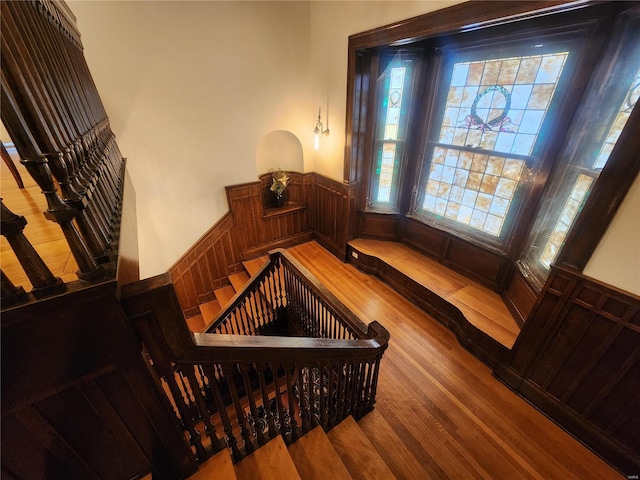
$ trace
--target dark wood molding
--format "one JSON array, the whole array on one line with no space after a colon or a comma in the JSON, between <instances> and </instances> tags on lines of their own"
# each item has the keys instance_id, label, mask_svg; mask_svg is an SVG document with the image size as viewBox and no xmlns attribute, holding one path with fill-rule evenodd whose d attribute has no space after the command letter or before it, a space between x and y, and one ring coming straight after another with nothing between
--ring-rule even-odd
<instances>
[{"instance_id":1,"label":"dark wood molding","mask_svg":"<svg viewBox=\"0 0 640 480\"><path fill-rule=\"evenodd\" d=\"M514 272L505 291L501 294L506 305L513 317L520 327L524 325L528 316L532 310L537 297L537 293L532 287L525 277L521 273L519 269L514 268Z\"/></svg>"}]
</instances>

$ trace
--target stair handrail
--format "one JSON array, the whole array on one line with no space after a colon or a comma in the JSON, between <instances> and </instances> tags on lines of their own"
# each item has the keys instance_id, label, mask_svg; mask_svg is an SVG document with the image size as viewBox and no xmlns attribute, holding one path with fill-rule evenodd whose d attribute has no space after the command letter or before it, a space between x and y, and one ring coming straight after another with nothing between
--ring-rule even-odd
<instances>
[{"instance_id":1,"label":"stair handrail","mask_svg":"<svg viewBox=\"0 0 640 480\"><path fill-rule=\"evenodd\" d=\"M301 325L303 335L326 338L346 338L357 339L370 338L371 333L368 326L354 314L305 267L284 249L275 249L269 252L269 261L256 272L242 290L236 293L222 311L205 327L204 331L211 333L222 333L223 327L233 319L246 305L248 296L266 296L275 316L278 309L290 310L296 308L298 318L304 306L300 305L307 298L303 295L295 295L292 283L296 282L304 288L306 292L312 292L319 301L323 310L334 314L335 320L341 324L343 332L326 331L322 332L311 325ZM271 283L267 282L266 286L278 291L264 291L265 281L270 275L276 276ZM253 325L248 334L257 333L259 325ZM311 323L317 320L314 315L308 315L307 319ZM301 300L298 304L292 305L292 300ZM268 308L264 303L261 309ZM228 333L242 333L237 331ZM253 312L257 311L254 305Z\"/></svg>"}]
</instances>

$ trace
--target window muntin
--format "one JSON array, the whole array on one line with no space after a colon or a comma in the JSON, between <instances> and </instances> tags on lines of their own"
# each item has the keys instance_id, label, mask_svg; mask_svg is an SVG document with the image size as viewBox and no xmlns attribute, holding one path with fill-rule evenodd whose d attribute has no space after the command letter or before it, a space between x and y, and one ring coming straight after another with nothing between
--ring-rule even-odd
<instances>
[{"instance_id":1,"label":"window muntin","mask_svg":"<svg viewBox=\"0 0 640 480\"><path fill-rule=\"evenodd\" d=\"M598 170L604 167L608 159L610 154L625 126L633 108L640 97L640 69L631 83L624 101L621 105L614 121L610 128L602 145L595 163L593 169Z\"/></svg>"},{"instance_id":2,"label":"window muntin","mask_svg":"<svg viewBox=\"0 0 640 480\"><path fill-rule=\"evenodd\" d=\"M483 153L464 151L458 149L435 146L422 208L428 211L460 223L496 236L500 234L512 199L525 167L524 160Z\"/></svg>"},{"instance_id":3,"label":"window muntin","mask_svg":"<svg viewBox=\"0 0 640 480\"><path fill-rule=\"evenodd\" d=\"M519 187L530 178L528 173L538 165L535 155L542 149L541 132L546 121L552 121L550 109L570 54L565 48L543 53L455 62L452 67L446 99L435 140L427 155L428 170L423 194L417 211L447 222L454 229L461 224L500 242L504 242L506 227L516 210L512 207ZM530 54L531 47L521 49Z\"/></svg>"}]
</instances>

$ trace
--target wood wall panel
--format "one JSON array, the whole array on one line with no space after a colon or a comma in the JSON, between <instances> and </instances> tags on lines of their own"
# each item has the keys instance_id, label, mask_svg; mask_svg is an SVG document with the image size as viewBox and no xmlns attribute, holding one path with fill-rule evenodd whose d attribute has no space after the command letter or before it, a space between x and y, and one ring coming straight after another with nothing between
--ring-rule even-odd
<instances>
[{"instance_id":1,"label":"wood wall panel","mask_svg":"<svg viewBox=\"0 0 640 480\"><path fill-rule=\"evenodd\" d=\"M172 419L172 413L162 404L153 387L141 355L142 346L138 337L123 315L116 293L117 283L113 280L92 286L70 285L67 294L2 311L2 469L12 477L23 479L93 479L116 480L142 477L154 469L154 479L174 479L184 472L193 472L196 464Z\"/></svg>"},{"instance_id":2,"label":"wood wall panel","mask_svg":"<svg viewBox=\"0 0 640 480\"><path fill-rule=\"evenodd\" d=\"M311 224L316 240L340 259L344 259L346 254L346 241L354 235L356 221L355 200L355 186L343 182L339 182L314 173L313 192L313 200L311 204Z\"/></svg>"},{"instance_id":3,"label":"wood wall panel","mask_svg":"<svg viewBox=\"0 0 640 480\"><path fill-rule=\"evenodd\" d=\"M261 175L259 181L226 188L230 211L185 253L169 270L180 303L187 318L200 313L198 305L215 298L213 290L229 284L228 275L242 270L242 261L264 255L271 249L292 246L314 238L326 248L341 259L345 257L347 239L353 237L356 231L355 186L312 173L304 174L288 171L290 181L285 192L286 205L281 208L275 208L273 195L269 189L271 182L271 174Z\"/></svg>"},{"instance_id":4,"label":"wood wall panel","mask_svg":"<svg viewBox=\"0 0 640 480\"><path fill-rule=\"evenodd\" d=\"M303 242L311 239L309 198L313 198L313 174L304 174L289 172L290 181L285 192L286 205L276 209L273 195L269 188L271 184L271 174L262 175L257 182L225 187L230 211L196 242L169 270L180 303L187 318L200 313L198 305L215 298L214 290L230 284L228 276L243 269L242 261L264 255L271 249Z\"/></svg>"},{"instance_id":5,"label":"wood wall panel","mask_svg":"<svg viewBox=\"0 0 640 480\"><path fill-rule=\"evenodd\" d=\"M522 327L532 310L536 300L537 294L522 275L519 269L515 268L511 279L507 288L502 294L503 299L517 323Z\"/></svg>"},{"instance_id":6,"label":"wood wall panel","mask_svg":"<svg viewBox=\"0 0 640 480\"><path fill-rule=\"evenodd\" d=\"M397 216L399 215L391 214L385 214L367 213L365 212L360 214L360 236L365 237L369 237L381 240L396 241L400 241L400 226L403 220Z\"/></svg>"},{"instance_id":7,"label":"wood wall panel","mask_svg":"<svg viewBox=\"0 0 640 480\"><path fill-rule=\"evenodd\" d=\"M549 278L521 334L512 350L511 358L496 370L496 375L597 451L606 459L629 475L640 471L640 432L638 419L640 383L640 297L630 295L566 269L553 267Z\"/></svg>"}]
</instances>

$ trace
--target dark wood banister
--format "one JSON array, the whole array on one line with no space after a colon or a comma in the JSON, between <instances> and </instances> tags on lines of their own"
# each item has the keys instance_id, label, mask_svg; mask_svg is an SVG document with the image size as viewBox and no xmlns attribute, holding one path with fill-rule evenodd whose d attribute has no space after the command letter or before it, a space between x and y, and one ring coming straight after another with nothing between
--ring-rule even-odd
<instances>
[{"instance_id":1,"label":"dark wood banister","mask_svg":"<svg viewBox=\"0 0 640 480\"><path fill-rule=\"evenodd\" d=\"M309 287L313 289L328 307L337 313L340 320L358 338L372 338L370 332L372 323L369 327L348 309L343 303L312 275L311 272L283 249L274 249L269 254L269 262L264 265L256 272L245 286L244 290L236 293L225 308L206 327L204 331L212 333L239 307L247 291L256 291L260 282L274 266L277 262L284 262L288 268L294 271L299 277L304 279Z\"/></svg>"}]
</instances>

